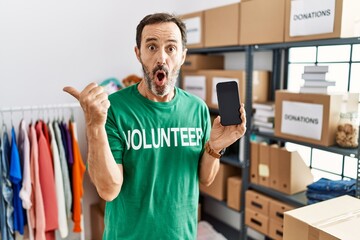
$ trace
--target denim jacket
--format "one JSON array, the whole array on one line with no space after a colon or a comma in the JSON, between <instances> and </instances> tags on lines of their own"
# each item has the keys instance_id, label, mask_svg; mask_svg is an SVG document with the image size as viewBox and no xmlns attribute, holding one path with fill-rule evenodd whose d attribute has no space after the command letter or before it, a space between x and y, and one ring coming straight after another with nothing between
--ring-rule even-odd
<instances>
[{"instance_id":1,"label":"denim jacket","mask_svg":"<svg viewBox=\"0 0 360 240\"><path fill-rule=\"evenodd\" d=\"M1 179L2 185L1 192L5 210L6 214L6 225L4 221L4 228L6 229L1 229L2 235L2 240L14 240L13 217L13 194L12 185L9 179L9 170L10 152L10 148L9 137L3 125L3 134L1 144Z\"/></svg>"}]
</instances>

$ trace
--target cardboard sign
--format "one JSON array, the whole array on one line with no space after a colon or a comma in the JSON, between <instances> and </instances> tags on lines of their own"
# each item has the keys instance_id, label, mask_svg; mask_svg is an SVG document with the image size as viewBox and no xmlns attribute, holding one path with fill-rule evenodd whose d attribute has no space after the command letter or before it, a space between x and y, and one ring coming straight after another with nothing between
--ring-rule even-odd
<instances>
[{"instance_id":1,"label":"cardboard sign","mask_svg":"<svg viewBox=\"0 0 360 240\"><path fill-rule=\"evenodd\" d=\"M187 31L187 44L197 44L201 43L201 31L202 33L201 24L201 18L199 17L193 17L195 18L191 18L183 20L184 24L185 23Z\"/></svg>"},{"instance_id":2,"label":"cardboard sign","mask_svg":"<svg viewBox=\"0 0 360 240\"><path fill-rule=\"evenodd\" d=\"M184 81L184 89L189 92L199 97L205 101L206 99L206 77L204 76L185 76Z\"/></svg>"},{"instance_id":3,"label":"cardboard sign","mask_svg":"<svg viewBox=\"0 0 360 240\"><path fill-rule=\"evenodd\" d=\"M282 101L282 109L281 132L285 134L289 134L303 137L308 138L319 140L321 139L323 118L323 105L319 104L312 104L308 103L287 101Z\"/></svg>"},{"instance_id":4,"label":"cardboard sign","mask_svg":"<svg viewBox=\"0 0 360 240\"><path fill-rule=\"evenodd\" d=\"M291 0L290 23L290 31L289 35L292 37L297 36L304 36L309 35L330 33L334 31L335 9L335 0Z\"/></svg>"}]
</instances>

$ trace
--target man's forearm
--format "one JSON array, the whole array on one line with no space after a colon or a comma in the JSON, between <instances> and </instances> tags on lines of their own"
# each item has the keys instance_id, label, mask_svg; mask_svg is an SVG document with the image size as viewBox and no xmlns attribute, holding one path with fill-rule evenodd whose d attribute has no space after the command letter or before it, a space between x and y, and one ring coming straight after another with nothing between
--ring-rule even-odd
<instances>
[{"instance_id":1,"label":"man's forearm","mask_svg":"<svg viewBox=\"0 0 360 240\"><path fill-rule=\"evenodd\" d=\"M108 142L106 132L104 127L89 127L87 130L88 154L87 160L88 162L88 168L90 177L96 187L98 193L104 200L109 201L113 200L120 192L123 181L123 175L122 166L119 166L115 161L111 152Z\"/></svg>"},{"instance_id":2,"label":"man's forearm","mask_svg":"<svg viewBox=\"0 0 360 240\"><path fill-rule=\"evenodd\" d=\"M212 156L205 151L202 156L200 164L200 172L199 170L200 183L204 184L204 185L208 186L212 183L215 178L218 171L220 167L220 161L219 159Z\"/></svg>"}]
</instances>

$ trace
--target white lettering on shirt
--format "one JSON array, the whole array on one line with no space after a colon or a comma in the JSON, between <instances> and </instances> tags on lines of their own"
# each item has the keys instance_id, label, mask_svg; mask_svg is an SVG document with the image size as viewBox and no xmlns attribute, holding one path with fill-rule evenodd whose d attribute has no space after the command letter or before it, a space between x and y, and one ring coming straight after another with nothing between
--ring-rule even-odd
<instances>
[{"instance_id":1,"label":"white lettering on shirt","mask_svg":"<svg viewBox=\"0 0 360 240\"><path fill-rule=\"evenodd\" d=\"M145 129L138 129L128 130L125 136L126 145L128 150L131 148L134 150L156 148L170 147L172 146L176 147L181 146L185 147L194 146L199 146L201 142L203 136L203 132L201 128L166 128L168 129L160 128L156 129L152 128L149 132Z\"/></svg>"}]
</instances>

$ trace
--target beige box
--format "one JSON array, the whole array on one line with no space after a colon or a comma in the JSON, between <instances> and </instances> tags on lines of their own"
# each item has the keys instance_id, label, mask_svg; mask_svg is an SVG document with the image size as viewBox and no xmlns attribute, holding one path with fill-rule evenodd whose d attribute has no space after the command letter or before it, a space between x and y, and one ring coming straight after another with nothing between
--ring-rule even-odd
<instances>
[{"instance_id":1,"label":"beige box","mask_svg":"<svg viewBox=\"0 0 360 240\"><path fill-rule=\"evenodd\" d=\"M211 185L207 187L205 185L201 184L200 185L200 191L213 197L221 201L222 201L226 200L227 194L227 181L228 177L234 176L240 174L240 169L230 165L221 163L220 165L220 169Z\"/></svg>"},{"instance_id":2,"label":"beige box","mask_svg":"<svg viewBox=\"0 0 360 240\"><path fill-rule=\"evenodd\" d=\"M91 229L91 239L94 240L100 240L102 239L105 226L104 223L104 214L101 210L100 203L90 204L90 209Z\"/></svg>"},{"instance_id":3,"label":"beige box","mask_svg":"<svg viewBox=\"0 0 360 240\"><path fill-rule=\"evenodd\" d=\"M245 71L239 70L203 70L198 72L207 76L207 97L206 104L211 108L217 109L218 107L216 91L216 83L223 81L236 81L238 84L240 101L245 104L246 92L246 75ZM261 102L267 100L268 96L268 89L270 72L266 71L253 71L253 87L252 91L253 101Z\"/></svg>"},{"instance_id":4,"label":"beige box","mask_svg":"<svg viewBox=\"0 0 360 240\"><path fill-rule=\"evenodd\" d=\"M210 55L192 54L188 54L186 57L184 64L182 65L182 69L183 71L187 71L207 69L223 69L224 67L224 56L220 55Z\"/></svg>"},{"instance_id":5,"label":"beige box","mask_svg":"<svg viewBox=\"0 0 360 240\"><path fill-rule=\"evenodd\" d=\"M345 94L319 94L299 93L295 93L284 90L277 90L275 94L275 136L300 141L306 142L323 146L330 146L335 144L335 135L340 113L342 101ZM309 136L304 134L312 134L317 133L314 131L310 131L307 133L303 130L307 130L311 128L321 128L318 132L320 132L320 136ZM283 111L283 105L292 105L287 112ZM318 108L321 108L322 112L322 116L313 117L314 113L319 114ZM288 121L286 126L282 121L282 117ZM291 109L296 112L297 110L296 116L290 111ZM291 124L296 124L297 127L291 127ZM307 110L303 111L304 108L299 108L305 106Z\"/></svg>"},{"instance_id":6,"label":"beige box","mask_svg":"<svg viewBox=\"0 0 360 240\"><path fill-rule=\"evenodd\" d=\"M250 182L257 184L258 184L259 180L258 172L259 158L259 143L251 140L250 145Z\"/></svg>"},{"instance_id":7,"label":"beige box","mask_svg":"<svg viewBox=\"0 0 360 240\"><path fill-rule=\"evenodd\" d=\"M278 149L279 153L278 163L279 183L278 188L274 188L276 190L289 195L297 193L306 190L306 186L313 183L313 176L309 167L305 163L300 154L296 151L289 151L284 147Z\"/></svg>"},{"instance_id":8,"label":"beige box","mask_svg":"<svg viewBox=\"0 0 360 240\"><path fill-rule=\"evenodd\" d=\"M270 183L270 176L271 172L270 167L270 148L268 144L264 142L263 142L259 144L259 162L258 169L259 179L258 184L261 185L268 187L269 187Z\"/></svg>"},{"instance_id":9,"label":"beige box","mask_svg":"<svg viewBox=\"0 0 360 240\"><path fill-rule=\"evenodd\" d=\"M270 218L269 221L269 229L268 236L275 240L282 240L283 238L283 223L281 222L276 221Z\"/></svg>"},{"instance_id":10,"label":"beige box","mask_svg":"<svg viewBox=\"0 0 360 240\"><path fill-rule=\"evenodd\" d=\"M227 195L227 206L238 211L240 211L241 195L241 187L242 183L241 176L232 176L227 179L227 188L228 186Z\"/></svg>"},{"instance_id":11,"label":"beige box","mask_svg":"<svg viewBox=\"0 0 360 240\"><path fill-rule=\"evenodd\" d=\"M264 195L252 190L247 190L246 192L245 201L246 209L250 209L265 216L269 216L270 198Z\"/></svg>"},{"instance_id":12,"label":"beige box","mask_svg":"<svg viewBox=\"0 0 360 240\"><path fill-rule=\"evenodd\" d=\"M227 46L238 45L239 39L239 19L240 3L235 3L237 4L232 4L215 8L209 9L204 11L205 27L205 47L210 47Z\"/></svg>"},{"instance_id":13,"label":"beige box","mask_svg":"<svg viewBox=\"0 0 360 240\"><path fill-rule=\"evenodd\" d=\"M335 0L335 8L334 23L332 32L323 33L319 34L315 34L298 36L290 36L290 19L298 19L295 21L302 21L302 28L314 28L314 24L318 24L320 28L324 26L323 21L324 17L328 16L329 14L333 14L329 8L322 9L318 9L314 8L314 10L308 9L308 11L300 12L302 14L291 16L291 3L295 1L290 0L286 0L285 29L285 41L301 41L319 39L337 38L354 37L359 36L356 29L360 6L360 1L356 0ZM311 4L316 3L311 1L306 1L306 3ZM296 2L300 3L305 1L301 0L297 0ZM310 22L309 19L316 22Z\"/></svg>"},{"instance_id":14,"label":"beige box","mask_svg":"<svg viewBox=\"0 0 360 240\"><path fill-rule=\"evenodd\" d=\"M269 218L273 220L282 224L284 219L284 212L294 209L294 207L292 206L277 200L273 199L270 200L269 214Z\"/></svg>"},{"instance_id":15,"label":"beige box","mask_svg":"<svg viewBox=\"0 0 360 240\"><path fill-rule=\"evenodd\" d=\"M257 231L258 231L266 235L268 235L269 227L269 220L268 216L266 216L251 209L246 208L245 211L245 224L250 227Z\"/></svg>"},{"instance_id":16,"label":"beige box","mask_svg":"<svg viewBox=\"0 0 360 240\"><path fill-rule=\"evenodd\" d=\"M360 235L360 199L349 196L343 196L310 205L285 212L284 223L284 240L336 240L340 239L353 240L358 240Z\"/></svg>"},{"instance_id":17,"label":"beige box","mask_svg":"<svg viewBox=\"0 0 360 240\"><path fill-rule=\"evenodd\" d=\"M249 1L241 1L240 6L240 16L239 45L245 45L260 44L284 42L285 16L285 0L253 0Z\"/></svg>"},{"instance_id":18,"label":"beige box","mask_svg":"<svg viewBox=\"0 0 360 240\"><path fill-rule=\"evenodd\" d=\"M182 19L186 26L187 34L187 48L200 48L204 47L204 30L205 32L204 26L205 22L204 21L204 12L202 11L198 11L200 12L195 12L187 14L181 15L180 18Z\"/></svg>"}]
</instances>

